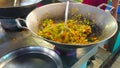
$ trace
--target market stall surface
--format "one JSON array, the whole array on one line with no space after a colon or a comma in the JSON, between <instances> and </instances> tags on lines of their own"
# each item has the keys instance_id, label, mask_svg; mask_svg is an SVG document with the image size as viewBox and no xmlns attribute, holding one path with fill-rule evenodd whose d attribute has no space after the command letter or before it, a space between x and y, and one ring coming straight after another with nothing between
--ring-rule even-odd
<instances>
[{"instance_id":1,"label":"market stall surface","mask_svg":"<svg viewBox=\"0 0 120 68\"><path fill-rule=\"evenodd\" d=\"M11 35L10 36L11 32L7 32L7 35L6 32L2 32L4 33L0 32L1 36L0 34L1 37L0 38L1 38L0 43L2 45L4 45L2 46L0 46L2 49L0 49L1 53L1 55L5 55L6 54L10 51L12 50L9 49L10 47L14 49L15 47L12 45L16 45L16 47L22 47L30 45L36 45L34 44L42 45L47 48L53 49L54 47L55 46L51 45L48 43L42 40L39 40L40 39L35 36L31 36L31 33L29 31L23 30L23 31L11 33L13 34ZM107 51L100 47L98 47L98 50L96 54L95 55L95 60L93 60L90 64L89 66L88 64L88 68L99 68L99 67L109 56L110 54L111 56L111 53ZM40 41L32 41L34 40L38 40ZM5 48L3 46L4 46L5 46L9 48ZM6 41L10 41L11 42L6 42ZM27 42L28 45L26 45ZM1 30L3 30L2 28ZM18 42L19 40L19 44ZM7 37L4 37L5 36ZM30 40L27 40L28 39ZM12 46L9 46L10 45Z\"/></svg>"}]
</instances>

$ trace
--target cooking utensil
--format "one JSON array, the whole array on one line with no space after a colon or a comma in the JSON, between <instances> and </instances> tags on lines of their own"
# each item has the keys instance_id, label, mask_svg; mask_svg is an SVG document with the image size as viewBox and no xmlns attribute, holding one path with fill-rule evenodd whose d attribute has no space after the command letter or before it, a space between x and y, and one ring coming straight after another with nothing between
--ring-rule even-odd
<instances>
[{"instance_id":1,"label":"cooking utensil","mask_svg":"<svg viewBox=\"0 0 120 68\"><path fill-rule=\"evenodd\" d=\"M22 0L14 0L14 7L20 6L20 1Z\"/></svg>"},{"instance_id":2,"label":"cooking utensil","mask_svg":"<svg viewBox=\"0 0 120 68\"><path fill-rule=\"evenodd\" d=\"M45 5L45 6L38 8L33 11L29 14L28 15L26 19L26 24L28 28L32 33L45 40L55 45L57 46L55 47L72 48L83 47L95 45L103 42L111 38L116 32L118 28L117 22L116 21L111 14L108 13L99 8L92 6L84 4L78 3L70 3L69 12L69 17L71 17L71 15L76 14L81 14L81 15L86 17L92 20L94 20L94 23L101 29L101 33L99 37L98 36L99 41L97 42L95 42L87 44L69 44L56 42L42 37L37 35L37 33L41 26L40 25L42 21L43 20L47 18L50 18L59 19L64 17L64 15L66 3L55 3L53 4Z\"/></svg>"},{"instance_id":3,"label":"cooking utensil","mask_svg":"<svg viewBox=\"0 0 120 68\"><path fill-rule=\"evenodd\" d=\"M65 27L68 28L67 23L68 17L69 5L69 1L67 1L66 4L65 16Z\"/></svg>"},{"instance_id":4,"label":"cooking utensil","mask_svg":"<svg viewBox=\"0 0 120 68\"><path fill-rule=\"evenodd\" d=\"M64 31L70 31L69 27L67 25L68 16L69 6L69 1L66 2L66 3L65 16L64 26L61 32L60 31L61 35Z\"/></svg>"},{"instance_id":5,"label":"cooking utensil","mask_svg":"<svg viewBox=\"0 0 120 68\"><path fill-rule=\"evenodd\" d=\"M40 0L0 0L0 21L3 28L8 31L18 31L22 29L18 27L16 22L15 19L18 18L26 18L26 17L28 14L30 12L38 6L36 5L42 1ZM5 4L2 4L3 3Z\"/></svg>"},{"instance_id":6,"label":"cooking utensil","mask_svg":"<svg viewBox=\"0 0 120 68\"><path fill-rule=\"evenodd\" d=\"M0 59L0 68L63 68L62 62L59 56L53 51L47 48L46 48L39 46L28 46L30 47L25 47L18 49L15 50L9 53L1 58Z\"/></svg>"},{"instance_id":7,"label":"cooking utensil","mask_svg":"<svg viewBox=\"0 0 120 68\"><path fill-rule=\"evenodd\" d=\"M4 2L4 4L0 3L0 13L0 18L16 18L23 17L21 18L25 17L24 18L28 15L28 13L37 7L37 4L41 2L43 0L4 0ZM0 2L2 1L3 2L2 0L0 0ZM15 5L16 3L16 7ZM15 2L14 3L14 1L15 1Z\"/></svg>"}]
</instances>

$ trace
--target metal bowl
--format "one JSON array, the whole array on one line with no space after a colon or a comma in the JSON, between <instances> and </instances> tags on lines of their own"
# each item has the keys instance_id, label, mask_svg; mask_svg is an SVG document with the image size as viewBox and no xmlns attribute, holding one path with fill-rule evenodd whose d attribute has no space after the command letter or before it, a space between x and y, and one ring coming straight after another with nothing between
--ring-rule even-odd
<instances>
[{"instance_id":1,"label":"metal bowl","mask_svg":"<svg viewBox=\"0 0 120 68\"><path fill-rule=\"evenodd\" d=\"M9 53L1 58L0 59L0 68L63 68L62 62L59 56L53 51L47 48L46 48L39 46L31 46L27 47L24 47L13 51Z\"/></svg>"}]
</instances>

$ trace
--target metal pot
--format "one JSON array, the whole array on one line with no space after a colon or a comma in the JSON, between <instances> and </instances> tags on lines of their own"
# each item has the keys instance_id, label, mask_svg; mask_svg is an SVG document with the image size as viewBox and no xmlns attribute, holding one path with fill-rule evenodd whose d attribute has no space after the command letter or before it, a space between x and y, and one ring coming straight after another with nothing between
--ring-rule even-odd
<instances>
[{"instance_id":1,"label":"metal pot","mask_svg":"<svg viewBox=\"0 0 120 68\"><path fill-rule=\"evenodd\" d=\"M0 18L15 18L22 17L26 17L28 13L37 7L37 4L41 2L41 0L19 0L19 3L18 4L20 5L14 6L14 0L0 0Z\"/></svg>"},{"instance_id":2,"label":"metal pot","mask_svg":"<svg viewBox=\"0 0 120 68\"><path fill-rule=\"evenodd\" d=\"M71 44L61 43L50 40L47 39L37 35L37 33L40 28L40 24L43 19L50 18L64 18L65 9L66 3L55 3L53 4L49 4L42 7L38 8L34 10L29 14L28 15L26 19L26 24L29 30L34 34L38 36L38 37L43 39L55 45L56 45L56 47L71 48L84 47L98 44L103 42L111 38L116 32L118 28L117 22L116 21L113 16L109 13L108 13L101 9L96 7L84 4L78 3L70 3L69 16L71 15L73 9L77 9L77 12L73 13L76 14L82 14L82 16L85 16L91 19L92 20L94 20L96 25L100 28L102 32L101 33L99 37L98 36L99 41L94 43L86 44Z\"/></svg>"},{"instance_id":3,"label":"metal pot","mask_svg":"<svg viewBox=\"0 0 120 68\"><path fill-rule=\"evenodd\" d=\"M28 46L30 47L25 47L18 49L15 50L9 53L1 58L0 59L0 68L63 68L63 65L61 60L59 56L53 51L47 48L46 48L39 46Z\"/></svg>"}]
</instances>

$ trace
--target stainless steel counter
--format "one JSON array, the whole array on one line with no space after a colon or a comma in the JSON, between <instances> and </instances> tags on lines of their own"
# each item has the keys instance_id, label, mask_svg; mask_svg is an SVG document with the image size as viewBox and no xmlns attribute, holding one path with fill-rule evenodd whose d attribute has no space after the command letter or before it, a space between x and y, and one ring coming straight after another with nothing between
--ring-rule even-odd
<instances>
[{"instance_id":1,"label":"stainless steel counter","mask_svg":"<svg viewBox=\"0 0 120 68\"><path fill-rule=\"evenodd\" d=\"M1 57L14 50L22 47L31 46L41 46L52 49L52 50L54 49L54 45L51 44L43 40L38 38L32 34L29 30L24 30L16 32L8 32L7 30L7 32L3 30L1 26L0 27L0 57ZM80 67L83 63L88 61L88 59L96 53L98 48L98 45L94 46L93 46L82 48L78 48L77 51L77 55L73 57L64 56L60 56L63 62L64 68L80 68Z\"/></svg>"}]
</instances>

